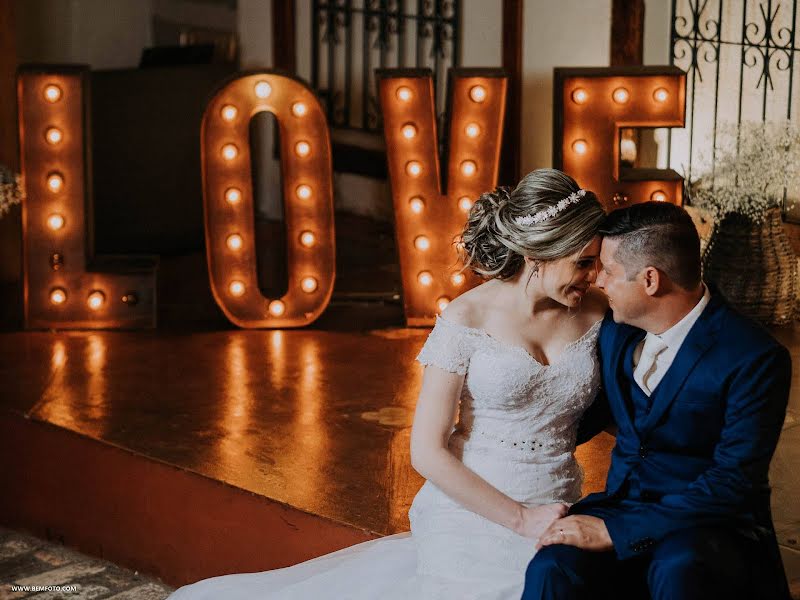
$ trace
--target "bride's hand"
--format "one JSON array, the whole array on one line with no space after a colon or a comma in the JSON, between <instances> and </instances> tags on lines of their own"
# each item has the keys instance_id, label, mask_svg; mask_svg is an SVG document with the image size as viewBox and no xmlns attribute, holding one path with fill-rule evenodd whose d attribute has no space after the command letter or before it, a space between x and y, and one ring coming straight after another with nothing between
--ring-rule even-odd
<instances>
[{"instance_id":1,"label":"bride's hand","mask_svg":"<svg viewBox=\"0 0 800 600\"><path fill-rule=\"evenodd\" d=\"M522 517L517 532L520 535L531 538L539 538L542 533L549 527L552 522L567 515L569 506L563 503L555 503L529 507L522 506Z\"/></svg>"}]
</instances>

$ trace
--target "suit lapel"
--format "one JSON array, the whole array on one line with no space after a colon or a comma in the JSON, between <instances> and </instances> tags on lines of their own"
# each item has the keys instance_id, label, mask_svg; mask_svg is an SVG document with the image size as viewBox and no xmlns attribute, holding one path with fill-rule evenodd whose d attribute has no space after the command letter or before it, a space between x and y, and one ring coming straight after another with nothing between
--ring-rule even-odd
<instances>
[{"instance_id":1,"label":"suit lapel","mask_svg":"<svg viewBox=\"0 0 800 600\"><path fill-rule=\"evenodd\" d=\"M642 434L651 430L658 422L674 401L699 361L716 340L720 324L719 314L721 309L724 305L719 296L715 294L686 337L678 353L661 381L654 392L655 397L650 411L643 424Z\"/></svg>"},{"instance_id":2,"label":"suit lapel","mask_svg":"<svg viewBox=\"0 0 800 600\"><path fill-rule=\"evenodd\" d=\"M625 372L625 366L624 362L628 356L627 349L637 344L647 334L643 331L632 327L620 335L620 341L615 347L611 365L611 371L609 375L615 383L618 391L617 396L621 405L619 413L625 421L624 424L630 431L636 433L632 418L632 406L628 381ZM622 428L623 423L617 423Z\"/></svg>"}]
</instances>

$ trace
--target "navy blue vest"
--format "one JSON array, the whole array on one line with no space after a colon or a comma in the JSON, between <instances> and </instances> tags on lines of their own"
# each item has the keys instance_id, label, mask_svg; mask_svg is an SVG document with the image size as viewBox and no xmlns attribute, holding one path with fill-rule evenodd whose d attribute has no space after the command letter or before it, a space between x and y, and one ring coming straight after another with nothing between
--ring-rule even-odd
<instances>
[{"instance_id":1,"label":"navy blue vest","mask_svg":"<svg viewBox=\"0 0 800 600\"><path fill-rule=\"evenodd\" d=\"M628 382L628 393L632 410L634 428L639 434L643 431L646 418L662 387L661 384L657 385L651 396L647 396L634 379L634 371L633 358L635 349L643 338L634 336L625 352L623 371ZM628 478L629 485L627 497L639 500L641 492L640 480L638 468L632 469Z\"/></svg>"}]
</instances>

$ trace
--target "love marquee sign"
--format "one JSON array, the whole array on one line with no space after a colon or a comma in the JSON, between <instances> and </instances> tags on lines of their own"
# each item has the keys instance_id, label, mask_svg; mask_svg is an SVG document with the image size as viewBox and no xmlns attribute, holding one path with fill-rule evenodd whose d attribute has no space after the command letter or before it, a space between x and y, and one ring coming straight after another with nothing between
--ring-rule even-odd
<instances>
[{"instance_id":1,"label":"love marquee sign","mask_svg":"<svg viewBox=\"0 0 800 600\"><path fill-rule=\"evenodd\" d=\"M335 280L335 232L330 134L326 117L314 92L301 80L271 71L244 72L223 84L207 104L201 127L204 220L208 266L213 297L231 322L242 328L286 328L308 326L329 304ZM22 69L18 76L19 133L25 197L23 204L23 265L25 324L27 328L140 328L156 326L156 257L94 257L91 177L87 141L91 125L88 110L88 69L81 67L33 67ZM429 71L393 69L377 72L393 201L406 321L409 326L428 326L451 299L482 281L474 275L458 272L458 236L474 199L497 184L508 79L497 69L455 69L451 72L449 121L445 172L441 171L432 76ZM685 116L685 74L672 66L632 69L556 69L554 92L554 164L613 205L649 198L682 203L682 185L674 171L619 172L619 130L624 127L682 127ZM253 115L264 110L273 114L279 126L289 281L287 293L281 298L265 298L257 284L252 180L248 127Z\"/></svg>"}]
</instances>

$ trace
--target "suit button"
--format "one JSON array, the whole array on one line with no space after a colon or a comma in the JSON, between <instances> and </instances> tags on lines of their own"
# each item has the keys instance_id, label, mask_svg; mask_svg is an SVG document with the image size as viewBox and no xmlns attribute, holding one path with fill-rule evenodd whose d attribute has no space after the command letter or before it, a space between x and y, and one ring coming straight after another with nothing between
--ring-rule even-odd
<instances>
[{"instance_id":1,"label":"suit button","mask_svg":"<svg viewBox=\"0 0 800 600\"><path fill-rule=\"evenodd\" d=\"M647 448L643 445L641 445L639 449L639 457L642 458L646 458L648 452Z\"/></svg>"}]
</instances>

